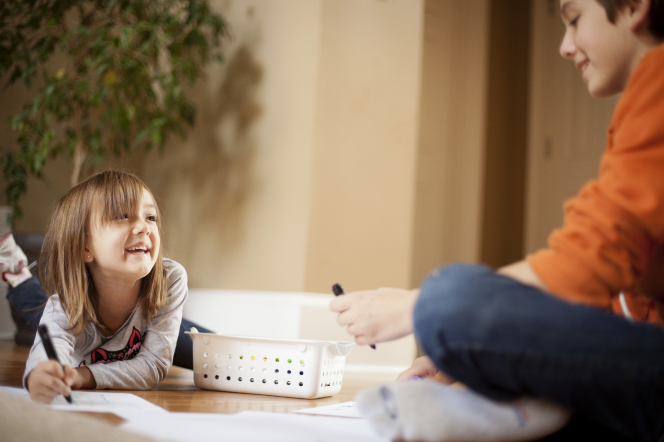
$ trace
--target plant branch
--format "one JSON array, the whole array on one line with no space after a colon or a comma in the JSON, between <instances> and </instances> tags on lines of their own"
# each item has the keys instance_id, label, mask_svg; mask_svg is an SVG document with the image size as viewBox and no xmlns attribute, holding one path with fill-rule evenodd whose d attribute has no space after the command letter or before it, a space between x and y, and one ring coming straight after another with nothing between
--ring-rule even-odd
<instances>
[{"instance_id":1,"label":"plant branch","mask_svg":"<svg viewBox=\"0 0 664 442\"><path fill-rule=\"evenodd\" d=\"M74 150L73 161L73 165L74 165L70 179L70 187L74 187L79 181L82 166L86 156L83 144L83 140L79 139L75 146Z\"/></svg>"}]
</instances>

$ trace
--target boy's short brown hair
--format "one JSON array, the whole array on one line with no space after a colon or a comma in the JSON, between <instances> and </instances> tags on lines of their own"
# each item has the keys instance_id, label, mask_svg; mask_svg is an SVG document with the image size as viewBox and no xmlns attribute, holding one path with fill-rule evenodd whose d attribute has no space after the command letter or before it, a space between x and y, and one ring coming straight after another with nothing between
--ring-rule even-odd
<instances>
[{"instance_id":1,"label":"boy's short brown hair","mask_svg":"<svg viewBox=\"0 0 664 442\"><path fill-rule=\"evenodd\" d=\"M664 0L651 0L650 10L648 16L648 29L652 35L660 41L664 41ZM603 6L606 11L607 17L611 23L615 23L616 17L619 10L628 6L636 0L596 0L599 4Z\"/></svg>"}]
</instances>

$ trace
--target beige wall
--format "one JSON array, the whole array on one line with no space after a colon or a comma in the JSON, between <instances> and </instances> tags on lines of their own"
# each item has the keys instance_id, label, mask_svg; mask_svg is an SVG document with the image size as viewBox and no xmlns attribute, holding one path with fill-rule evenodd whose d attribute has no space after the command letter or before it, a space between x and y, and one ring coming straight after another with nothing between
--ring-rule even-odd
<instances>
[{"instance_id":1,"label":"beige wall","mask_svg":"<svg viewBox=\"0 0 664 442\"><path fill-rule=\"evenodd\" d=\"M236 40L229 46L227 65L210 74L210 80L198 88L209 117L180 150L168 154L154 166L145 165L141 174L162 199L169 221L169 254L188 268L191 286L197 287L328 292L333 282L342 281L349 288L367 288L381 284L408 286L415 155L422 24L422 3L410 1L380 2L373 0L328 1L236 2L221 5L233 27ZM227 91L245 87L238 100L246 105L231 104L221 112L215 103L225 101ZM243 130L238 123L246 106L257 108ZM235 70L237 56L246 51L244 65ZM255 84L247 85L247 73L255 73Z\"/></svg>"},{"instance_id":2,"label":"beige wall","mask_svg":"<svg viewBox=\"0 0 664 442\"><path fill-rule=\"evenodd\" d=\"M250 1L211 1L232 25L233 39L226 47L226 64L209 69L207 79L193 87L193 96L199 111L197 127L186 140L172 139L162 154L138 155L113 162L112 166L138 173L153 190L165 214L167 254L186 266L192 287L326 291L337 279L356 289L381 284L408 286L415 161L423 2L419 1L333 0ZM63 160L46 168L46 182L31 182L29 194L22 200L26 216L14 225L17 231L44 231L51 202L66 191L70 165ZM19 103L24 91L3 92L2 101ZM7 113L19 109L2 106Z\"/></svg>"},{"instance_id":3,"label":"beige wall","mask_svg":"<svg viewBox=\"0 0 664 442\"><path fill-rule=\"evenodd\" d=\"M410 286L417 286L432 269L453 261L475 262L479 260L483 178L484 140L486 124L488 41L490 4L488 0L465 2L431 0L426 2L420 109L415 208L412 215L414 219Z\"/></svg>"},{"instance_id":4,"label":"beige wall","mask_svg":"<svg viewBox=\"0 0 664 442\"><path fill-rule=\"evenodd\" d=\"M479 0L461 5L456 1L380 0L215 0L211 6L226 16L233 29L233 40L226 46L226 64L209 68L206 79L191 89L198 111L198 124L186 140L172 139L163 154L136 155L111 164L139 174L153 190L165 214L167 254L187 267L191 287L328 292L331 284L339 281L351 290L383 286L414 287L431 268L455 260L479 260L486 113L488 43L490 0ZM45 183L30 183L30 192L23 201L26 215L14 228L20 231L43 230L53 198L66 192L70 165L64 160L48 166ZM0 100L18 102L25 93L2 91Z\"/></svg>"},{"instance_id":5,"label":"beige wall","mask_svg":"<svg viewBox=\"0 0 664 442\"><path fill-rule=\"evenodd\" d=\"M192 287L279 290L303 290L307 225L309 212L311 164L320 51L320 38L323 1L294 1L242 1L214 3L232 25L234 39L227 47L225 65L209 70L208 79L197 86L196 95L201 117L200 124L186 142L176 147L174 141L163 159L153 156L154 165L145 165L141 174L161 198L168 222L168 254L186 266Z\"/></svg>"},{"instance_id":6,"label":"beige wall","mask_svg":"<svg viewBox=\"0 0 664 442\"><path fill-rule=\"evenodd\" d=\"M487 127L483 144L485 149L481 249L480 261L496 268L521 260L523 254L526 146L527 142L529 47L530 0L511 0L510 2L494 1L491 8L491 23L489 37L489 44L487 108Z\"/></svg>"},{"instance_id":7,"label":"beige wall","mask_svg":"<svg viewBox=\"0 0 664 442\"><path fill-rule=\"evenodd\" d=\"M311 207L307 249L305 290L327 292L333 283L340 282L349 290L374 288L381 285L407 287L410 282L410 269L416 157L421 48L423 25L423 3L418 1L393 1L389 2L346 0L325 1L323 18L320 67L311 188Z\"/></svg>"}]
</instances>

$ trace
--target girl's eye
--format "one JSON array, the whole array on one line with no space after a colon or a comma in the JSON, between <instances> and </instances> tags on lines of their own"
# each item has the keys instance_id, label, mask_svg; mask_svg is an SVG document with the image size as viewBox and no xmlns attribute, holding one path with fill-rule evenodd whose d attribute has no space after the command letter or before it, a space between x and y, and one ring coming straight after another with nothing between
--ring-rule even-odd
<instances>
[{"instance_id":1,"label":"girl's eye","mask_svg":"<svg viewBox=\"0 0 664 442\"><path fill-rule=\"evenodd\" d=\"M574 19L570 21L570 25L573 27L576 27L579 19L579 17L578 17L574 18Z\"/></svg>"},{"instance_id":2,"label":"girl's eye","mask_svg":"<svg viewBox=\"0 0 664 442\"><path fill-rule=\"evenodd\" d=\"M128 215L126 214L122 214L118 216L117 219L128 219Z\"/></svg>"},{"instance_id":3,"label":"girl's eye","mask_svg":"<svg viewBox=\"0 0 664 442\"><path fill-rule=\"evenodd\" d=\"M157 218L155 217L157 216L151 215L146 218L146 219L152 222L156 222Z\"/></svg>"}]
</instances>

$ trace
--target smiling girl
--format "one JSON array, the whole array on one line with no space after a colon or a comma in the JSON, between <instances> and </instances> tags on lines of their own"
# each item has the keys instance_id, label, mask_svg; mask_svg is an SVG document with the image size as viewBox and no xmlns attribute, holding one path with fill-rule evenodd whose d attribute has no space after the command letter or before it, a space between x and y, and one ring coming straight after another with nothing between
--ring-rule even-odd
<instances>
[{"instance_id":1,"label":"smiling girl","mask_svg":"<svg viewBox=\"0 0 664 442\"><path fill-rule=\"evenodd\" d=\"M164 379L171 365L181 323L183 306L187 296L187 276L183 266L162 257L159 210L150 191L140 179L128 173L108 171L97 174L73 188L59 201L52 215L41 254L40 271L46 292L50 295L39 324L47 324L56 351L63 366L48 359L38 335L29 354L23 381L34 401L50 402L56 394L69 394L71 389L150 389Z\"/></svg>"}]
</instances>

